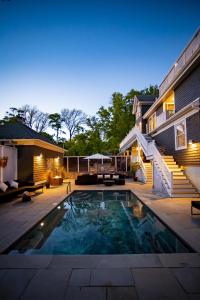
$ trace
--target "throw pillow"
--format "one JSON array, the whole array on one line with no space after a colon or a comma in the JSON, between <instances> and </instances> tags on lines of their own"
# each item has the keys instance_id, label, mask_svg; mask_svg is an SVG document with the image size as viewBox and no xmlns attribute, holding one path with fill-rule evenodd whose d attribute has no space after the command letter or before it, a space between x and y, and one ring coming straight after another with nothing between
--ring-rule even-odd
<instances>
[{"instance_id":1,"label":"throw pillow","mask_svg":"<svg viewBox=\"0 0 200 300\"><path fill-rule=\"evenodd\" d=\"M3 182L1 182L0 185L0 191L1 189L4 193L7 189L9 187Z\"/></svg>"},{"instance_id":2,"label":"throw pillow","mask_svg":"<svg viewBox=\"0 0 200 300\"><path fill-rule=\"evenodd\" d=\"M18 187L18 182L16 182L12 180L8 183L10 183L10 186L17 189Z\"/></svg>"}]
</instances>

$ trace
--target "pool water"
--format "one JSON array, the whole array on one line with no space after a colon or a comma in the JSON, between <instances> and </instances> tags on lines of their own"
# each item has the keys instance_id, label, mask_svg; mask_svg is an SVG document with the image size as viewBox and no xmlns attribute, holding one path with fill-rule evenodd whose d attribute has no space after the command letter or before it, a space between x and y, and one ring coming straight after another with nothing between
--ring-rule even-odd
<instances>
[{"instance_id":1,"label":"pool water","mask_svg":"<svg viewBox=\"0 0 200 300\"><path fill-rule=\"evenodd\" d=\"M158 219L134 194L129 191L76 191L67 198L38 224L9 249L8 254L26 254L30 255L41 254L122 254L145 253L151 253L192 252L189 248L180 241L177 236L162 223Z\"/></svg>"}]
</instances>

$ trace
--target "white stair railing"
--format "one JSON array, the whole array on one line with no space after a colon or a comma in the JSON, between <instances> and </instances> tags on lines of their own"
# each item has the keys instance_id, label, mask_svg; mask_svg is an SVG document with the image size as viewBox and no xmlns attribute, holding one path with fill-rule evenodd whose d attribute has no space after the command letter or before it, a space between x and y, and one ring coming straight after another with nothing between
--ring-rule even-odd
<instances>
[{"instance_id":1,"label":"white stair railing","mask_svg":"<svg viewBox=\"0 0 200 300\"><path fill-rule=\"evenodd\" d=\"M152 141L149 146L151 148L151 152L153 157L153 161L157 166L160 172L163 179L162 181L170 197L171 196L172 196L173 178L173 172L171 172L164 160L157 147L156 146L155 141Z\"/></svg>"},{"instance_id":2,"label":"white stair railing","mask_svg":"<svg viewBox=\"0 0 200 300\"><path fill-rule=\"evenodd\" d=\"M167 191L170 196L172 195L173 179L173 174L169 169L162 156L157 148L154 140L149 142L146 140L144 136L136 126L128 133L128 134L120 144L120 148L122 149L128 145L136 139L138 143L142 149L147 159L153 160L153 161L157 166L161 174L163 184L165 187ZM143 173L146 174L146 171L142 160L140 156L139 164L140 163Z\"/></svg>"},{"instance_id":3,"label":"white stair railing","mask_svg":"<svg viewBox=\"0 0 200 300\"><path fill-rule=\"evenodd\" d=\"M145 184L147 181L147 176L146 169L144 165L143 161L140 155L138 157L138 161L140 165L140 166L144 179Z\"/></svg>"}]
</instances>

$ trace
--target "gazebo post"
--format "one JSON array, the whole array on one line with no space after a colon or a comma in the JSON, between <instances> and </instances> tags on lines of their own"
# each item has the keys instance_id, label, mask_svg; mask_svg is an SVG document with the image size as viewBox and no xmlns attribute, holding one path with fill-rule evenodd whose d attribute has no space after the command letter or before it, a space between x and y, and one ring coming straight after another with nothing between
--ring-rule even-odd
<instances>
[{"instance_id":1,"label":"gazebo post","mask_svg":"<svg viewBox=\"0 0 200 300\"><path fill-rule=\"evenodd\" d=\"M117 173L117 157L115 155L114 159L115 157L115 170Z\"/></svg>"},{"instance_id":2,"label":"gazebo post","mask_svg":"<svg viewBox=\"0 0 200 300\"><path fill-rule=\"evenodd\" d=\"M77 170L79 174L79 156L77 156Z\"/></svg>"}]
</instances>

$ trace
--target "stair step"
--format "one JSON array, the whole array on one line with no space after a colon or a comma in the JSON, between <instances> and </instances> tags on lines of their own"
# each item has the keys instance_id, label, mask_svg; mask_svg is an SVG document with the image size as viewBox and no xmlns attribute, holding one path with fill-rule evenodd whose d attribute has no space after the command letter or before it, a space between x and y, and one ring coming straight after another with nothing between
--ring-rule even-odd
<instances>
[{"instance_id":1,"label":"stair step","mask_svg":"<svg viewBox=\"0 0 200 300\"><path fill-rule=\"evenodd\" d=\"M173 192L171 197L178 198L196 198L200 197L200 195L198 193L194 193L193 195L193 193L189 194L175 194Z\"/></svg>"},{"instance_id":2,"label":"stair step","mask_svg":"<svg viewBox=\"0 0 200 300\"><path fill-rule=\"evenodd\" d=\"M181 175L185 176L186 175L182 172L184 171L174 170L173 171L173 175L178 176L176 175ZM172 171L172 170L171 169L171 171Z\"/></svg>"},{"instance_id":3,"label":"stair step","mask_svg":"<svg viewBox=\"0 0 200 300\"><path fill-rule=\"evenodd\" d=\"M164 157L162 158L166 161L175 161L173 157Z\"/></svg>"},{"instance_id":4,"label":"stair step","mask_svg":"<svg viewBox=\"0 0 200 300\"><path fill-rule=\"evenodd\" d=\"M173 158L173 159L175 158L171 155L163 155L163 158Z\"/></svg>"},{"instance_id":5,"label":"stair step","mask_svg":"<svg viewBox=\"0 0 200 300\"><path fill-rule=\"evenodd\" d=\"M195 193L193 194L197 193L195 188L186 188L188 187L184 188L178 189L180 188L173 189L173 193L175 194L179 194L184 193L182 194Z\"/></svg>"},{"instance_id":6,"label":"stair step","mask_svg":"<svg viewBox=\"0 0 200 300\"><path fill-rule=\"evenodd\" d=\"M174 179L177 180L188 179L185 177L187 176L173 176L173 181Z\"/></svg>"},{"instance_id":7,"label":"stair step","mask_svg":"<svg viewBox=\"0 0 200 300\"><path fill-rule=\"evenodd\" d=\"M189 188L193 188L192 184L188 183L189 184L174 184L173 182L173 189L182 189Z\"/></svg>"},{"instance_id":8,"label":"stair step","mask_svg":"<svg viewBox=\"0 0 200 300\"><path fill-rule=\"evenodd\" d=\"M173 177L173 184L186 184L191 182L187 179L174 179Z\"/></svg>"}]
</instances>

